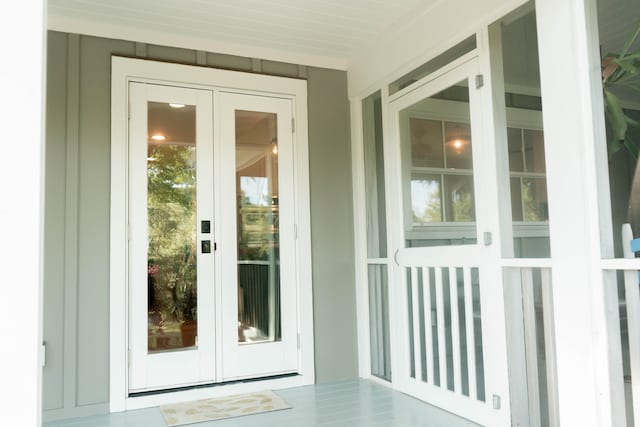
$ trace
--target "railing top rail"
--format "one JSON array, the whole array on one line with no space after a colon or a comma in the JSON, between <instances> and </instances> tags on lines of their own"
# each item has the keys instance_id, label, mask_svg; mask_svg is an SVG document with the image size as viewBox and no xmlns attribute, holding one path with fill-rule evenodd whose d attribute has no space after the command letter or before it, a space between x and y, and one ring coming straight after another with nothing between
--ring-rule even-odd
<instances>
[{"instance_id":1,"label":"railing top rail","mask_svg":"<svg viewBox=\"0 0 640 427\"><path fill-rule=\"evenodd\" d=\"M552 268L552 258L502 258L501 263L502 267L509 268Z\"/></svg>"},{"instance_id":2,"label":"railing top rail","mask_svg":"<svg viewBox=\"0 0 640 427\"><path fill-rule=\"evenodd\" d=\"M617 258L613 259L602 259L600 263L603 270L640 270L640 258Z\"/></svg>"}]
</instances>

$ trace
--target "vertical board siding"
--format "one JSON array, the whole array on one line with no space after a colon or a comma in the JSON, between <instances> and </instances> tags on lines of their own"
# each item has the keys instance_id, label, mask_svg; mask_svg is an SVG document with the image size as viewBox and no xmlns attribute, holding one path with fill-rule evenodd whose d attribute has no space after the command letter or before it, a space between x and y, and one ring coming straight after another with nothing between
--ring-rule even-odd
<instances>
[{"instance_id":1,"label":"vertical board siding","mask_svg":"<svg viewBox=\"0 0 640 427\"><path fill-rule=\"evenodd\" d=\"M314 331L316 354L316 382L326 382L357 377L357 349L353 223L353 214L351 176L351 155L349 141L349 108L346 89L347 85L345 72L315 68L308 68L308 113L310 178L313 290L315 314Z\"/></svg>"},{"instance_id":2,"label":"vertical board siding","mask_svg":"<svg viewBox=\"0 0 640 427\"><path fill-rule=\"evenodd\" d=\"M111 82L111 54L130 55L135 54L135 44L131 42L109 40L100 38L80 36L79 132L78 205L78 278L77 325L77 405L81 406L108 402L109 370L104 368L109 362L109 258L110 160Z\"/></svg>"},{"instance_id":3,"label":"vertical board siding","mask_svg":"<svg viewBox=\"0 0 640 427\"><path fill-rule=\"evenodd\" d=\"M308 78L309 132L313 244L314 313L316 320L316 374L319 382L357 377L354 284L349 125L345 72L305 67L236 56L160 46L49 31L48 46L45 224L44 339L47 344L47 365L43 372L43 398L46 420L67 418L108 411L109 392L109 227L111 84L111 55L137 56L191 64L204 58L207 66L250 72L255 61L271 74Z\"/></svg>"}]
</instances>

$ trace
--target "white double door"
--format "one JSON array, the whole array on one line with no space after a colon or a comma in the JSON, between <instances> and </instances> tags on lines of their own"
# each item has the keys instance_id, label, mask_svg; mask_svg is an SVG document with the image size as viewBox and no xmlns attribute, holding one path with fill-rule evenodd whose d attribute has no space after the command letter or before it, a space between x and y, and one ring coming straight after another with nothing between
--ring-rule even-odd
<instances>
[{"instance_id":1,"label":"white double door","mask_svg":"<svg viewBox=\"0 0 640 427\"><path fill-rule=\"evenodd\" d=\"M298 371L297 318L295 271L292 99L274 97L131 82L129 86L129 127L128 220L129 224L128 303L129 393L292 373Z\"/></svg>"}]
</instances>

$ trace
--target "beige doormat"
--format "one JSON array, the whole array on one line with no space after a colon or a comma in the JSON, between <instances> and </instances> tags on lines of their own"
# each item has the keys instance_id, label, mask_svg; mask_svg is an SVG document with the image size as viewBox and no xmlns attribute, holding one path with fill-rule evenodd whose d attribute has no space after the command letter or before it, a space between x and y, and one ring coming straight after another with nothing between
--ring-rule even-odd
<instances>
[{"instance_id":1,"label":"beige doormat","mask_svg":"<svg viewBox=\"0 0 640 427\"><path fill-rule=\"evenodd\" d=\"M264 391L260 392L237 395L221 398L214 398L161 406L160 409L168 426L170 427L234 417L274 411L291 408L289 404L280 397L271 391Z\"/></svg>"}]
</instances>

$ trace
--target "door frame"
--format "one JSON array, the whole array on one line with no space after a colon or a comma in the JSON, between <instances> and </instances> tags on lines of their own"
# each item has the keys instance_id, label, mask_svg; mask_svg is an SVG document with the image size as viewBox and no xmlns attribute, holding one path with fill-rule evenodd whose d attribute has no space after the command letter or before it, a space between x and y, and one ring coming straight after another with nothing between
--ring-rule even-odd
<instances>
[{"instance_id":1,"label":"door frame","mask_svg":"<svg viewBox=\"0 0 640 427\"><path fill-rule=\"evenodd\" d=\"M472 421L485 425L500 426L510 425L509 385L507 371L507 355L500 247L492 241L498 234L493 227L493 218L497 217L500 206L491 195L497 193L497 182L492 175L494 171L495 153L492 140L488 135L483 101L488 95L484 86L473 84L476 77L481 74L481 63L478 57L462 57L432 75L419 80L415 87L388 101L386 115L387 131L385 145L385 177L388 185L387 232L394 260L390 267L390 294L395 293L389 307L393 384L398 389L451 412L460 403L441 385L434 390L431 384L412 385L409 377L399 374L408 372L408 343L407 300L405 266L479 268L481 288L483 365L484 365L485 401L469 400L466 410ZM406 229L405 206L408 194L404 185L408 173L402 135L405 130L400 112L461 81L466 81L469 87L469 122L472 134L474 203L476 244L409 248L404 245ZM440 118L459 121L460 115L438 111ZM451 258L458 258L452 265ZM432 391L444 391L438 395Z\"/></svg>"},{"instance_id":2,"label":"door frame","mask_svg":"<svg viewBox=\"0 0 640 427\"><path fill-rule=\"evenodd\" d=\"M476 221L482 214L485 227L477 230L478 237L490 232L494 241L486 249L491 260L490 275L502 284L502 258L511 256L512 238L508 163L505 119L500 113L500 105L504 106L504 89L501 82L502 69L495 52L495 34L490 34L489 28L485 26L475 32L477 47L420 79L411 85L391 94L388 86L400 76L432 58L437 52L432 52L420 62L413 62L351 95L352 137L354 196L355 249L357 266L356 270L359 364L360 376L396 390L403 390L395 375L389 380L376 377L371 371L371 341L369 321L368 265L383 265L388 268L389 308L397 313L399 304L391 289L405 282L399 279L396 261L396 250L403 239L402 226L397 224L403 217L396 199L389 198L402 187L395 184L400 159L397 152L398 136L391 131L393 118L390 112L392 103L470 61L477 61L479 74L485 78L479 85L482 94L480 102L482 125L477 136L486 140L486 153L481 154L486 170L491 170L482 179L485 186L500 190L486 192L485 196L489 205L498 207L498 215L488 216L483 212L476 212ZM364 172L364 135L363 122L366 118L362 101L377 93L380 98L384 146L384 164L386 204L387 254L385 258L371 258L367 256L366 211ZM496 412L496 418L506 425L511 404L508 383L506 339L500 338L498 345L506 349L491 364L505 366L495 383L500 385L499 390L486 388L487 396L497 395L501 397L500 406L506 410ZM390 363L394 372L398 366L398 348L402 343L398 341L398 323L390 314L389 325L391 337ZM501 287L496 287L490 296L493 302L502 305L504 298ZM504 310L498 310L495 315L501 318L498 323L505 325ZM501 325L499 334L505 333ZM479 178L474 175L474 182Z\"/></svg>"},{"instance_id":3,"label":"door frame","mask_svg":"<svg viewBox=\"0 0 640 427\"><path fill-rule=\"evenodd\" d=\"M110 321L109 407L111 412L147 407L182 400L198 399L261 390L266 388L277 389L315 383L311 254L311 247L307 113L307 80L271 76L203 67L112 56L111 107L110 263ZM292 99L294 123L294 180L296 252L295 259L299 345L298 354L298 375L243 383L220 384L214 387L196 388L159 394L130 397L128 390L128 212L128 85L132 81L259 95ZM214 110L214 127L218 113Z\"/></svg>"}]
</instances>

